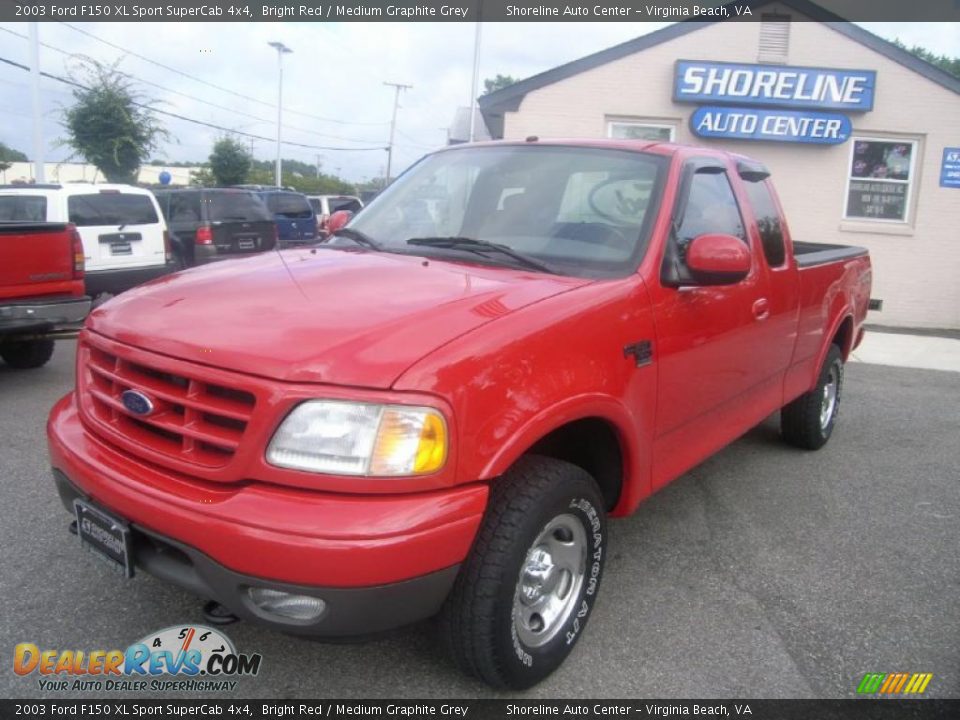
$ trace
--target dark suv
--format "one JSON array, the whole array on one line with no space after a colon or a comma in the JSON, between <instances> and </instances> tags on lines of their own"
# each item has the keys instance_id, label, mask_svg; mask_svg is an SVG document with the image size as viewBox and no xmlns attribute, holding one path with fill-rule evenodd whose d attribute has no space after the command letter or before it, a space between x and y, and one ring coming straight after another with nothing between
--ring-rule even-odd
<instances>
[{"instance_id":1,"label":"dark suv","mask_svg":"<svg viewBox=\"0 0 960 720\"><path fill-rule=\"evenodd\" d=\"M155 194L168 225L173 252L182 266L188 266L270 250L277 246L277 227L272 214L256 193L239 189L192 188L180 190L159 190Z\"/></svg>"}]
</instances>

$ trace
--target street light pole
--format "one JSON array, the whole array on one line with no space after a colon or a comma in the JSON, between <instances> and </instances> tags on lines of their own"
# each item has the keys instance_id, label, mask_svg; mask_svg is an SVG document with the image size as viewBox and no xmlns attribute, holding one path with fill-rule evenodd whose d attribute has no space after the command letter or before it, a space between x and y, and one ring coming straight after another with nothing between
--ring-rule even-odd
<instances>
[{"instance_id":1,"label":"street light pole","mask_svg":"<svg viewBox=\"0 0 960 720\"><path fill-rule=\"evenodd\" d=\"M476 139L476 128L477 100L479 80L480 49L481 37L481 24L479 18L475 25L474 53L472 70L469 129L469 142L474 142Z\"/></svg>"},{"instance_id":2,"label":"street light pole","mask_svg":"<svg viewBox=\"0 0 960 720\"><path fill-rule=\"evenodd\" d=\"M275 170L275 182L276 186L280 187L282 183L281 137L282 135L282 102L283 80L283 55L292 53L292 49L287 48L282 42L275 41L267 43L278 51L278 67L279 71L278 80L277 123L276 165Z\"/></svg>"},{"instance_id":3,"label":"street light pole","mask_svg":"<svg viewBox=\"0 0 960 720\"><path fill-rule=\"evenodd\" d=\"M44 143L43 138L43 122L40 87L38 22L29 22L28 31L30 50L33 141L34 178L37 183L45 183Z\"/></svg>"},{"instance_id":4,"label":"street light pole","mask_svg":"<svg viewBox=\"0 0 960 720\"><path fill-rule=\"evenodd\" d=\"M386 185L390 183L392 164L392 160L397 114L399 103L400 92L405 89L409 89L413 86L398 83L384 82L384 85L395 87L395 98L391 123L389 145L387 149L388 157L386 171Z\"/></svg>"}]
</instances>

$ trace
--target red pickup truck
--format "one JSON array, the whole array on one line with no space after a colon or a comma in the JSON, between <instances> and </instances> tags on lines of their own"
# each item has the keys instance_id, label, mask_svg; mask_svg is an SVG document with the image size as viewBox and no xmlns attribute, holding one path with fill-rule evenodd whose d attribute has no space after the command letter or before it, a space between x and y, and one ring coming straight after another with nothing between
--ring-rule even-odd
<instances>
[{"instance_id":1,"label":"red pickup truck","mask_svg":"<svg viewBox=\"0 0 960 720\"><path fill-rule=\"evenodd\" d=\"M55 334L77 329L90 310L90 299L84 295L84 253L80 236L74 226L63 223L0 223L0 356L8 366L18 369L31 369L44 365L53 355Z\"/></svg>"},{"instance_id":2,"label":"red pickup truck","mask_svg":"<svg viewBox=\"0 0 960 720\"><path fill-rule=\"evenodd\" d=\"M845 360L862 337L872 274L865 249L793 243L765 167L746 158L703 149L635 141L543 141L534 139L444 149L423 159L323 244L183 271L131 291L93 311L79 340L77 388L53 408L47 428L54 475L63 503L76 515L82 538L130 576L136 567L218 602L233 614L290 632L323 637L361 636L438 614L448 650L464 670L495 686L529 687L558 667L583 632L597 595L608 550L607 516L629 516L642 500L779 410L785 441L814 450L830 439L837 418Z\"/></svg>"}]
</instances>

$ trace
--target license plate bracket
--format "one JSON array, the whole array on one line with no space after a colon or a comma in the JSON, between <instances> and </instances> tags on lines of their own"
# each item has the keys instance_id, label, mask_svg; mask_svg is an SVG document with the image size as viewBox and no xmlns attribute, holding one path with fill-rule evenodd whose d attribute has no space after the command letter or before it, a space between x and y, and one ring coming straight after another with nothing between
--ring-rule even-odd
<instances>
[{"instance_id":1,"label":"license plate bracket","mask_svg":"<svg viewBox=\"0 0 960 720\"><path fill-rule=\"evenodd\" d=\"M84 500L76 499L74 505L77 523L77 533L82 547L106 562L116 571L128 578L132 578L134 574L132 559L132 545L130 527L126 522Z\"/></svg>"}]
</instances>

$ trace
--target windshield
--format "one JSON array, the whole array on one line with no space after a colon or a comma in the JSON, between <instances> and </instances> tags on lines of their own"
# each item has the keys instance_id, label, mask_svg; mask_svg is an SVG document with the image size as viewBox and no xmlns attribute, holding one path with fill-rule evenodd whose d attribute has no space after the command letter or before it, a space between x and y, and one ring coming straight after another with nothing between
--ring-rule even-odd
<instances>
[{"instance_id":1,"label":"windshield","mask_svg":"<svg viewBox=\"0 0 960 720\"><path fill-rule=\"evenodd\" d=\"M478 260L476 254L466 254L463 246L408 244L410 239L439 238L465 238L496 243L565 274L592 277L606 277L631 273L638 265L656 209L666 161L661 157L633 152L592 148L505 145L446 151L425 158L373 201L349 226L377 242L384 250ZM489 262L507 262L504 255L488 254Z\"/></svg>"}]
</instances>

